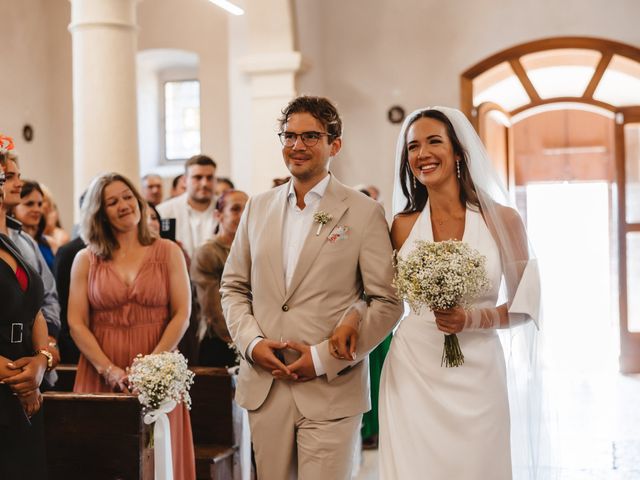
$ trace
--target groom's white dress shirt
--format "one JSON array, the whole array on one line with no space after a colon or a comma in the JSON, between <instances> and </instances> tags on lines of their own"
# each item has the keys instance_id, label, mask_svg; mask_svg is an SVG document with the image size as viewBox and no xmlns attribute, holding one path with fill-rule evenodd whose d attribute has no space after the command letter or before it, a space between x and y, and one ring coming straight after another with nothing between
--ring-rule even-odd
<instances>
[{"instance_id":1,"label":"groom's white dress shirt","mask_svg":"<svg viewBox=\"0 0 640 480\"><path fill-rule=\"evenodd\" d=\"M324 195L330 180L330 175L328 174L304 196L305 209L300 209L297 205L297 199L292 179L289 183L283 228L283 269L285 276L285 284L288 290L305 240L313 224L313 217L316 212L317 206ZM315 346L311 346L311 352L315 371L318 376L323 375L325 371ZM252 352L254 347L262 338L258 337L252 341L247 350L248 357L252 359ZM273 339L279 341L286 341L286 339Z\"/></svg>"}]
</instances>

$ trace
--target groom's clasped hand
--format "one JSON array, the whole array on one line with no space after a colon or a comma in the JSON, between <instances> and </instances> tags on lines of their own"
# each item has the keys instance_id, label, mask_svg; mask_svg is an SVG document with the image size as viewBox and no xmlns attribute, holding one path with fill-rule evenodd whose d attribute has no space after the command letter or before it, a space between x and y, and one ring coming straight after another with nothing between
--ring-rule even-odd
<instances>
[{"instance_id":1,"label":"groom's clasped hand","mask_svg":"<svg viewBox=\"0 0 640 480\"><path fill-rule=\"evenodd\" d=\"M298 342L290 341L276 341L268 339L262 339L255 347L252 354L254 362L266 370L271 372L274 377L279 380L286 380L299 382L303 382L311 380L317 376L313 363L310 346ZM284 363L284 357L283 352L288 349L297 352L301 355L297 359L288 365Z\"/></svg>"}]
</instances>

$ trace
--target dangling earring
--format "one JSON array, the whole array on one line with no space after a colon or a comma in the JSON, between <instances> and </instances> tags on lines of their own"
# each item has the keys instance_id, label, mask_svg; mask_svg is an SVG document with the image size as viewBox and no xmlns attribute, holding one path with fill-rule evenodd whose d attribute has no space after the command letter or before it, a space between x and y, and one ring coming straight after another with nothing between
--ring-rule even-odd
<instances>
[{"instance_id":1,"label":"dangling earring","mask_svg":"<svg viewBox=\"0 0 640 480\"><path fill-rule=\"evenodd\" d=\"M461 176L460 163L460 159L458 159L456 160L457 178L460 178Z\"/></svg>"},{"instance_id":2,"label":"dangling earring","mask_svg":"<svg viewBox=\"0 0 640 480\"><path fill-rule=\"evenodd\" d=\"M412 179L414 191L417 189L416 175L412 175Z\"/></svg>"}]
</instances>

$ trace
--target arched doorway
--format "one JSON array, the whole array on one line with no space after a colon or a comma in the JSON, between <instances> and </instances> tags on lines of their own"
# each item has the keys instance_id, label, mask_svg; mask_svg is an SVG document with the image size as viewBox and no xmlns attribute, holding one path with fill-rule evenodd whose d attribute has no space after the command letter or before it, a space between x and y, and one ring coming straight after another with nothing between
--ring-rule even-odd
<instances>
[{"instance_id":1,"label":"arched doorway","mask_svg":"<svg viewBox=\"0 0 640 480\"><path fill-rule=\"evenodd\" d=\"M619 316L619 367L622 372L640 372L640 49L613 41L591 38L567 37L540 40L516 46L493 55L465 71L461 78L461 108L475 125L520 207L527 199L527 185L553 180L557 182L586 181L606 184L606 189L600 191L608 204L609 226L612 231L610 251L615 259L612 268L617 285L613 290ZM536 150L540 155L527 159L521 148L527 136L521 132L528 128L535 128L537 133L545 132L551 143ZM581 135L581 125L601 125L600 136ZM583 191L584 199L592 199L597 187L591 192ZM552 194L537 192L543 196Z\"/></svg>"}]
</instances>

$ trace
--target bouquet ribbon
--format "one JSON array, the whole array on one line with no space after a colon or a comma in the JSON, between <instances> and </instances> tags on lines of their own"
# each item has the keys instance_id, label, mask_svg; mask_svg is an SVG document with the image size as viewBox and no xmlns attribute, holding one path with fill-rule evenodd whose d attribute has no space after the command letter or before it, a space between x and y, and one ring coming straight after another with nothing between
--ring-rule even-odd
<instances>
[{"instance_id":1,"label":"bouquet ribbon","mask_svg":"<svg viewBox=\"0 0 640 480\"><path fill-rule=\"evenodd\" d=\"M170 426L167 414L171 412L177 405L176 400L168 399L162 402L157 409L146 413L144 417L144 423L148 425L154 424L153 437L154 435L154 476L155 480L173 480L172 455L171 443Z\"/></svg>"}]
</instances>

